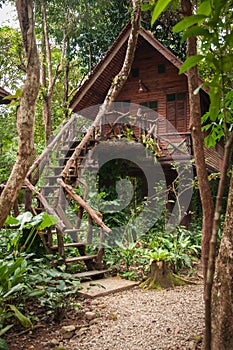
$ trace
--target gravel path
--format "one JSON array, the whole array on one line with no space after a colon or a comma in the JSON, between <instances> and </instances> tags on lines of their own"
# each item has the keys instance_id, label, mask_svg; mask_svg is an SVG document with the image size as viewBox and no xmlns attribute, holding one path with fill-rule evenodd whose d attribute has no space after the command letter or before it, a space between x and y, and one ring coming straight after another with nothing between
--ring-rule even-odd
<instances>
[{"instance_id":1,"label":"gravel path","mask_svg":"<svg viewBox=\"0 0 233 350\"><path fill-rule=\"evenodd\" d=\"M203 327L203 287L199 285L191 285L183 287L178 287L169 290L144 292L137 287L130 290L98 298L87 302L85 312L94 312L99 316L88 323L88 327L81 328L71 339L63 341L63 345L65 349L74 350L142 350L164 350L162 349L180 350L197 349L198 336L202 335Z\"/></svg>"},{"instance_id":2,"label":"gravel path","mask_svg":"<svg viewBox=\"0 0 233 350\"><path fill-rule=\"evenodd\" d=\"M138 287L94 299L84 299L81 303L81 308L71 312L61 324L54 322L49 322L36 326L32 332L15 332L12 328L12 334L8 335L9 350L24 350L28 349L41 350L155 350L195 350L200 349L199 344L202 335L204 320L203 289L202 285L189 285L182 287L177 287L173 289L159 291L153 290L145 292Z\"/></svg>"}]
</instances>

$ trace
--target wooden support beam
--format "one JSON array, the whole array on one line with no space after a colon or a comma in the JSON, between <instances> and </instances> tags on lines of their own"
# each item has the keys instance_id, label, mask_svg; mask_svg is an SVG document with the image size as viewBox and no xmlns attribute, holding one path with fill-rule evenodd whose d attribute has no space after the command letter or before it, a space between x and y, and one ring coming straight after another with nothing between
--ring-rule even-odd
<instances>
[{"instance_id":1,"label":"wooden support beam","mask_svg":"<svg viewBox=\"0 0 233 350\"><path fill-rule=\"evenodd\" d=\"M84 208L87 212L97 224L98 225L102 228L103 228L104 232L108 233L112 233L112 230L103 223L102 218L102 214L99 212L91 208L80 196L76 194L72 187L64 183L62 179L57 179L57 181L67 192L76 202L80 204L80 206Z\"/></svg>"},{"instance_id":2,"label":"wooden support beam","mask_svg":"<svg viewBox=\"0 0 233 350\"><path fill-rule=\"evenodd\" d=\"M57 222L54 226L61 232L63 232L66 227L55 211L48 203L44 196L32 185L30 181L26 178L25 180L25 184L31 191L35 193L37 197L40 201L41 203L44 207L47 213L56 217L58 221Z\"/></svg>"}]
</instances>

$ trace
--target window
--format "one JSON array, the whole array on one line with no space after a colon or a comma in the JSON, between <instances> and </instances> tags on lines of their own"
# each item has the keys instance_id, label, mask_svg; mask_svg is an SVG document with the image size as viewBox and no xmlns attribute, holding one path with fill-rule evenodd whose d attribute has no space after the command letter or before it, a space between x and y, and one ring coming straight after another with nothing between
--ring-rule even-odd
<instances>
[{"instance_id":1,"label":"window","mask_svg":"<svg viewBox=\"0 0 233 350\"><path fill-rule=\"evenodd\" d=\"M165 64L158 64L158 73L161 74L162 74L166 72L166 68Z\"/></svg>"},{"instance_id":2,"label":"window","mask_svg":"<svg viewBox=\"0 0 233 350\"><path fill-rule=\"evenodd\" d=\"M176 99L176 95L174 94L168 94L167 97L167 101L175 101Z\"/></svg>"},{"instance_id":3,"label":"window","mask_svg":"<svg viewBox=\"0 0 233 350\"><path fill-rule=\"evenodd\" d=\"M153 113L157 111L158 106L158 102L156 101L148 101L140 103L140 105L146 107L150 109L151 111L147 110L145 114L146 114L146 118L152 120L156 119L156 113Z\"/></svg>"},{"instance_id":4,"label":"window","mask_svg":"<svg viewBox=\"0 0 233 350\"><path fill-rule=\"evenodd\" d=\"M148 101L140 103L141 106L144 106L154 110L157 110L158 104L158 102L156 101L149 101L147 102Z\"/></svg>"},{"instance_id":5,"label":"window","mask_svg":"<svg viewBox=\"0 0 233 350\"><path fill-rule=\"evenodd\" d=\"M186 100L186 93L178 93L177 96L177 100Z\"/></svg>"},{"instance_id":6,"label":"window","mask_svg":"<svg viewBox=\"0 0 233 350\"><path fill-rule=\"evenodd\" d=\"M158 105L157 101L152 101L148 103L149 108L154 109L152 110L157 110L157 105Z\"/></svg>"},{"instance_id":7,"label":"window","mask_svg":"<svg viewBox=\"0 0 233 350\"><path fill-rule=\"evenodd\" d=\"M171 123L167 123L167 132L174 132L174 128L179 132L185 132L187 128L186 126L187 110L187 96L185 92L181 92L183 93L172 94L168 94L167 97L167 120Z\"/></svg>"},{"instance_id":8,"label":"window","mask_svg":"<svg viewBox=\"0 0 233 350\"><path fill-rule=\"evenodd\" d=\"M139 77L139 69L137 68L133 68L132 71L132 77L134 78Z\"/></svg>"}]
</instances>

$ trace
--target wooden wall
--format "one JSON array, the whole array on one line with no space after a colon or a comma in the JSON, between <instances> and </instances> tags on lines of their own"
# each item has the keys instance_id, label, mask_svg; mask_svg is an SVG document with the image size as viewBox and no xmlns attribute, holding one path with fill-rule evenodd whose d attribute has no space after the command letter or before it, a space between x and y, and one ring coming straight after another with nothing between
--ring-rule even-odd
<instances>
[{"instance_id":1,"label":"wooden wall","mask_svg":"<svg viewBox=\"0 0 233 350\"><path fill-rule=\"evenodd\" d=\"M188 90L186 75L178 75L178 69L148 43L144 41L142 45L137 49L134 62L132 66L131 73L125 85L118 96L117 101L130 101L131 103L142 104L146 102L152 102L157 101L157 108L156 108L158 115L170 120L179 133L188 131L189 123ZM161 122L159 132L171 132L167 126ZM171 101L167 101L167 95L169 95ZM159 70L163 70L165 67L165 72L159 72ZM141 83L141 92L139 80ZM138 76L133 76L136 75L138 70Z\"/></svg>"}]
</instances>

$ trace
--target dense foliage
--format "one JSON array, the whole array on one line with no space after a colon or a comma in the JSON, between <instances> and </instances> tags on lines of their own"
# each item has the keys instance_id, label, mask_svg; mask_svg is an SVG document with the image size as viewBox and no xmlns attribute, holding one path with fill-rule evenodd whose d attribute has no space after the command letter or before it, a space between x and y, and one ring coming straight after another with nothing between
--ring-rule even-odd
<instances>
[{"instance_id":1,"label":"dense foliage","mask_svg":"<svg viewBox=\"0 0 233 350\"><path fill-rule=\"evenodd\" d=\"M188 59L182 67L181 73L199 63L205 79L204 85L210 89L211 106L210 111L203 119L205 125L203 129L210 132L207 141L207 146L215 146L216 142L232 134L232 37L231 28L232 18L231 3L222 0L217 2L205 1L198 3L196 14L177 23L172 34L171 27L180 20L179 14L174 15L170 9L161 14L164 9L177 2L167 1L149 2L143 9L152 11L153 31L158 39L171 48L179 57L184 58L185 46L180 40L182 30L184 40L194 35L200 38L200 53ZM103 55L128 19L130 12L126 1L114 1L106 2L98 0L89 2L63 1L62 7L58 1L46 2L46 6L52 55L52 71L56 72L62 62L67 69L60 71L53 93L52 113L54 131L67 116L67 103L72 95L71 89L75 89L84 76ZM2 231L0 263L0 336L9 330L13 323L12 318L16 317L24 327L31 327L33 320L23 313L25 303L34 299L40 307L45 307L48 313L55 310L57 317L65 307L63 295L71 296L79 287L79 281L73 281L69 274L64 273L64 266L57 269L43 269L48 264L46 259L34 255L39 253L34 250L32 240L36 239L41 218L30 218L25 227L15 231L8 227ZM134 242L117 241L117 247L106 247L105 263L122 276L132 279L142 278L148 269L148 261L166 260L175 273L179 273L183 267L192 267L196 259L200 257L200 234L195 231L190 232L179 227L172 233L165 232L164 226L152 228L149 233ZM18 89L15 104L17 109L17 99L20 95L20 88L24 79L25 69L22 47L18 32L9 27L2 27L0 31L0 43L5 50L0 55L0 82L11 91ZM16 134L13 113L4 111L2 116L0 146L1 158L0 169L1 167L0 182L6 182L15 154L17 142L12 141ZM44 138L42 112L42 104L45 92L42 87L37 108L35 133L38 153L43 149ZM137 213L142 195L134 199L134 205L118 216L106 215L105 219L110 226L122 221ZM40 2L38 0L36 17L38 44L41 56L43 56L43 44ZM102 188L102 194L115 198L114 188ZM69 93L65 97L65 80L69 78ZM143 23L149 28L148 16L145 12ZM155 23L156 11L161 13L159 19ZM61 57L65 38L65 56ZM159 10L156 4L162 6Z\"/></svg>"},{"instance_id":2,"label":"dense foliage","mask_svg":"<svg viewBox=\"0 0 233 350\"><path fill-rule=\"evenodd\" d=\"M33 326L43 314L47 314L47 317L51 317L57 322L61 321L65 315L66 309L77 305L72 300L72 298L80 287L80 281L64 271L66 266L60 265L56 268L51 268L51 256L46 256L45 251L41 258L40 256L39 244L33 246L33 242L35 241L41 230L54 224L54 218L45 213L32 217L31 213L27 212L20 215L16 218L9 217L6 224L6 228L1 230L0 270L0 338L16 324L16 319L24 327L28 328ZM18 226L18 229L13 229L12 226Z\"/></svg>"}]
</instances>

